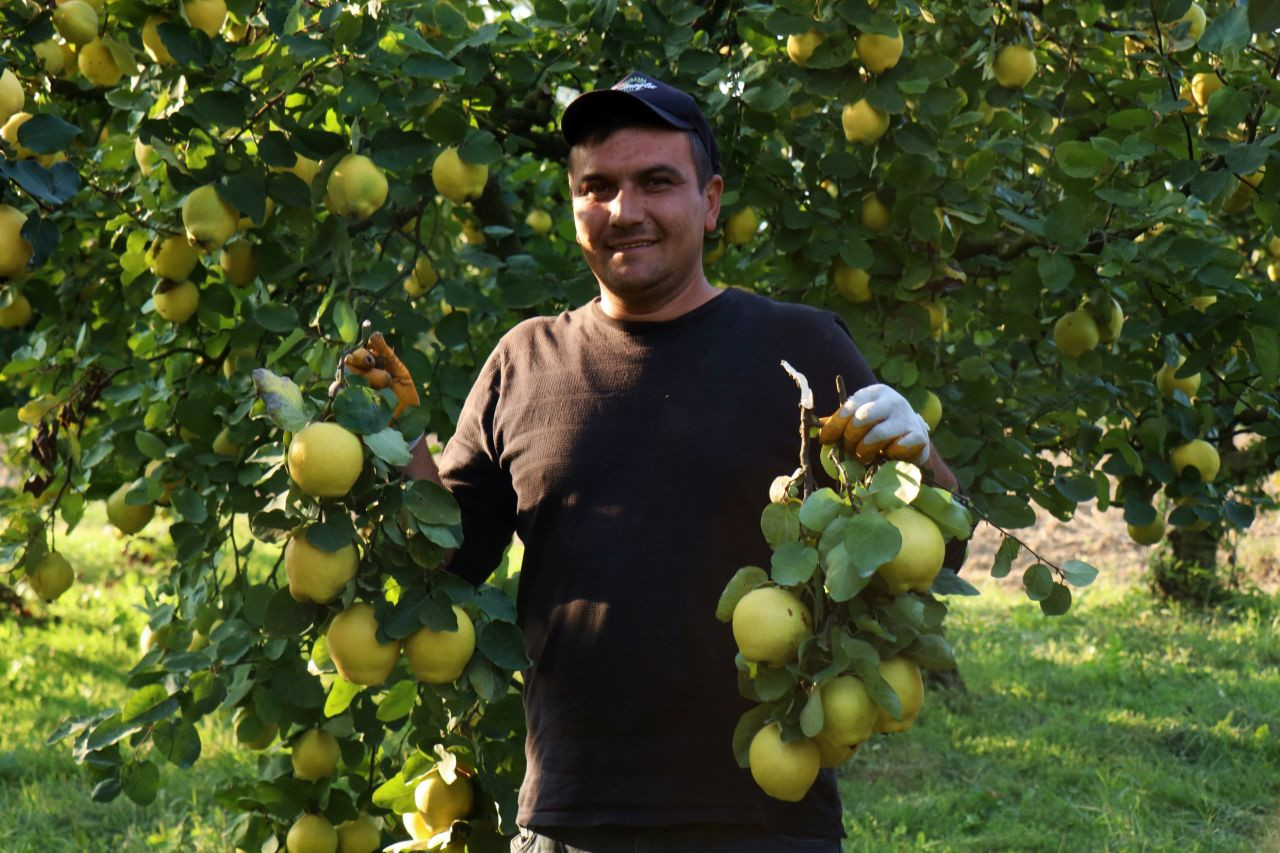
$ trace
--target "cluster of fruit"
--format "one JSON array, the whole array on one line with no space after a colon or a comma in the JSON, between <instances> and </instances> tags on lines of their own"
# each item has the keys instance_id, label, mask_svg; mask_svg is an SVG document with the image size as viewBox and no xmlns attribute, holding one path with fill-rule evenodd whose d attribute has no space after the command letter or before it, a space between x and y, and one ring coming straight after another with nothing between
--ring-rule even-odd
<instances>
[{"instance_id":1,"label":"cluster of fruit","mask_svg":"<svg viewBox=\"0 0 1280 853\"><path fill-rule=\"evenodd\" d=\"M0 204L0 277L14 279L24 276L33 254L33 246L20 235L27 220L26 214L8 204ZM17 141L18 128L32 116L23 110L25 103L25 93L20 82L11 69L5 68L0 74L0 135L20 157L23 151ZM14 289L7 289L0 297L0 329L21 327L30 321L33 313L29 299ZM26 151L27 157L35 157L34 152ZM74 0L82 5L87 5L81 0Z\"/></svg>"},{"instance_id":2,"label":"cluster of fruit","mask_svg":"<svg viewBox=\"0 0 1280 853\"><path fill-rule=\"evenodd\" d=\"M159 235L146 253L148 265L159 281L153 292L153 303L156 313L165 320L178 324L185 322L198 310L200 291L189 278L198 264L202 253L220 252L219 260L225 280L232 285L245 287L257 276L252 246L246 239L230 241L241 230L261 225L273 211L274 203L266 198L262 221L243 216L219 194L217 187L211 184L197 188L184 199L181 209L184 235ZM360 223L382 207L388 195L388 181L382 170L362 154L346 154L331 170L326 185L325 205L333 213ZM294 166L279 171L293 174L310 187L321 164L297 154Z\"/></svg>"},{"instance_id":3,"label":"cluster of fruit","mask_svg":"<svg viewBox=\"0 0 1280 853\"><path fill-rule=\"evenodd\" d=\"M869 465L858 462L857 441L846 451L844 428L835 430L841 412L823 420L826 440L822 451L824 468L840 483L839 489L820 488L801 498L798 475L778 478L760 524L773 553L770 573L758 567L742 568L726 586L716 616L732 623L742 695L760 703L743 715L733 740L738 759L768 795L786 801L802 800L822 769L843 764L872 734L902 732L911 727L924 701L920 665L941 669L954 665L941 628L946 609L933 595L968 587L948 570L949 589L936 588L949 537L967 538L973 529L969 514L946 490L923 484L919 467L885 456L886 445L863 455Z\"/></svg>"},{"instance_id":4,"label":"cluster of fruit","mask_svg":"<svg viewBox=\"0 0 1280 853\"><path fill-rule=\"evenodd\" d=\"M403 653L416 680L429 685L448 685L460 678L476 649L476 631L470 616L458 605L451 607L456 624L453 629L436 631L423 625L402 640L379 637L380 626L373 603L355 601L332 617L325 635L325 653L343 679L358 686L379 687L387 681ZM362 440L341 425L331 422L312 422L292 437L287 450L287 466L294 485L311 498L339 501L348 495L365 467ZM284 548L284 562L290 593L296 601L327 605L336 603L357 573L360 560L355 546L349 543L329 552L309 542L306 527L294 532ZM447 784L434 767L415 788L417 812L405 814L404 825L415 839L423 840L449 830L454 820L464 818L471 807L472 793L469 781L460 773ZM313 830L323 830L321 815L305 815Z\"/></svg>"},{"instance_id":5,"label":"cluster of fruit","mask_svg":"<svg viewBox=\"0 0 1280 853\"><path fill-rule=\"evenodd\" d=\"M398 640L382 632L374 602L354 600L349 591L361 567L361 556L353 541L326 549L307 538L316 525L312 522L299 525L285 541L282 557L290 597L301 604L331 607L336 611L311 654L312 673L318 675L331 664L345 682L364 687L380 687L388 681L403 655L413 683L441 686L452 685L463 675L477 648L477 629L469 613L455 604L452 608L454 627L439 631L422 625ZM289 441L285 461L291 483L298 494L323 502L326 520L343 510L339 502L347 500L365 468L366 454L361 438L336 422L314 421L301 428ZM454 821L468 817L474 796L469 770L453 762L445 780L440 765L433 765L410 780L415 802L404 815L403 824L413 839L424 842L450 830ZM366 813L335 827L323 814L309 811L299 816L287 832L287 850L372 851L381 847L382 822ZM288 737L294 778L315 782L330 780L339 769L340 741L324 725L310 725ZM124 483L107 501L107 519L124 534L138 533L155 514L152 503L130 504L125 497L138 483ZM251 700L238 705L234 719L237 740L252 750L268 749L281 735L278 725L262 721ZM74 572L61 556L52 551L37 563L27 579L34 592L49 601L69 587ZM213 608L206 619L196 618L189 653L206 648L221 621ZM144 476L158 479L164 492L158 502L164 503L181 481L168 463L154 459ZM143 654L168 646L171 624L152 631L149 625L140 641Z\"/></svg>"}]
</instances>

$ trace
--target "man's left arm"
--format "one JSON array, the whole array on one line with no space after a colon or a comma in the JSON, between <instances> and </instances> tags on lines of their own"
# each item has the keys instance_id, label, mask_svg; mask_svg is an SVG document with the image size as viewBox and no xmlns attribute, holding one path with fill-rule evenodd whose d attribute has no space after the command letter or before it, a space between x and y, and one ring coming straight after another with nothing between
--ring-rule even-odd
<instances>
[{"instance_id":1,"label":"man's left arm","mask_svg":"<svg viewBox=\"0 0 1280 853\"><path fill-rule=\"evenodd\" d=\"M947 464L938 453L935 444L930 440L929 445L930 451L928 460L924 467L931 473L933 483L954 493L960 491L958 480Z\"/></svg>"}]
</instances>

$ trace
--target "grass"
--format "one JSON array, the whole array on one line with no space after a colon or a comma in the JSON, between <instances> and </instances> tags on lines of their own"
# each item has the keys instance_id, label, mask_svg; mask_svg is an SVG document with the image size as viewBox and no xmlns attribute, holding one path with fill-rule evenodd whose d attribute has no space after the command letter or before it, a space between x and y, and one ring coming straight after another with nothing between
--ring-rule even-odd
<instances>
[{"instance_id":1,"label":"grass","mask_svg":"<svg viewBox=\"0 0 1280 853\"><path fill-rule=\"evenodd\" d=\"M22 853L155 850L226 850L225 834L236 817L213 804L212 790L238 775L253 773L253 759L235 745L228 723L209 719L199 728L204 748L195 772L185 772L161 762L162 786L158 799L149 808L138 807L122 796L107 805L91 801L89 779L72 758L69 741L46 747L46 739L62 719L121 705L129 693L124 675L138 658L138 639L146 620L139 609L150 568L145 561L123 558L124 542L105 530L102 509L94 507L75 536L59 541L58 547L78 569L77 583L61 600L44 610L55 619L42 626L0 620L0 694L3 698L0 743L0 850Z\"/></svg>"},{"instance_id":2,"label":"grass","mask_svg":"<svg viewBox=\"0 0 1280 853\"><path fill-rule=\"evenodd\" d=\"M1214 618L1157 606L1138 588L1104 587L1082 594L1068 616L1048 620L1020 594L986 582L982 597L954 603L949 625L965 686L930 690L918 724L908 735L876 740L841 771L841 788L846 806L847 850L918 849L947 850L1173 849L1256 850L1268 840L1280 785L1280 754L1272 730L1280 732L1280 638L1275 617Z\"/></svg>"},{"instance_id":3,"label":"grass","mask_svg":"<svg viewBox=\"0 0 1280 853\"><path fill-rule=\"evenodd\" d=\"M982 597L953 601L949 627L965 686L930 689L918 724L907 734L875 739L839 772L845 805L846 850L983 850L1280 849L1274 816L1280 790L1280 755L1272 730L1280 734L1280 633L1275 616L1214 617L1157 606L1139 587L1104 584L1082 592L1068 616L1049 620L1020 593L981 579ZM65 742L48 748L43 742L61 719L119 704L127 695L123 674L136 658L147 563L122 559L123 541L103 533L100 516L90 515L75 536L59 545L82 573L72 592L47 610L58 619L43 626L0 621L0 817L0 851L225 851L227 831L237 816L218 807L213 791L233 778L253 775L256 756L235 746L225 720L203 723L203 757L190 773L164 765L162 794L154 805L140 809L122 797L105 806L90 801L90 785Z\"/></svg>"}]
</instances>

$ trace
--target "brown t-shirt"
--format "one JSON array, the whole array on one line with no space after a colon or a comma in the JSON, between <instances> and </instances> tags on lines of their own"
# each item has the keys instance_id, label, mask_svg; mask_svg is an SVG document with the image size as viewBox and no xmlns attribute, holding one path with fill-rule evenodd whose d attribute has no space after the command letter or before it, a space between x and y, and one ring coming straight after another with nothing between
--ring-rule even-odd
<instances>
[{"instance_id":1,"label":"brown t-shirt","mask_svg":"<svg viewBox=\"0 0 1280 853\"><path fill-rule=\"evenodd\" d=\"M842 837L841 807L832 772L825 770L802 803L769 799L734 761L730 738L739 716L752 705L738 695L731 630L713 616L726 581L743 565L769 566L770 552L758 525L772 479L797 468L799 455L798 389L779 364L784 359L809 378L819 414L837 407L834 377L842 373L850 392L876 381L840 319L827 312L728 289L701 307L668 323L623 322L609 319L595 301L569 313L525 321L504 336L482 369L442 457L440 474L462 509L464 541L449 568L477 585L493 571L514 531L526 545L516 605L533 668L525 674L528 770L520 793L518 823L529 826L601 825L651 826L690 823L757 824L774 833Z\"/></svg>"}]
</instances>

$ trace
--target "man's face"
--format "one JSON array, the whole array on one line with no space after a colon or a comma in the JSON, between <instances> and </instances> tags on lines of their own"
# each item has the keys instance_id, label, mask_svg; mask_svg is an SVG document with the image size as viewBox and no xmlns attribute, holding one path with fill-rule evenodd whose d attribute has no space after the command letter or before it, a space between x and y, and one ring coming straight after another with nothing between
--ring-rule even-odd
<instances>
[{"instance_id":1,"label":"man's face","mask_svg":"<svg viewBox=\"0 0 1280 853\"><path fill-rule=\"evenodd\" d=\"M573 146L570 156L570 182L577 238L588 264L603 286L625 303L641 307L662 305L702 279L702 245L704 233L715 229L723 183L717 175L704 187L699 186L687 135L677 130L637 128L616 131L602 143Z\"/></svg>"}]
</instances>

